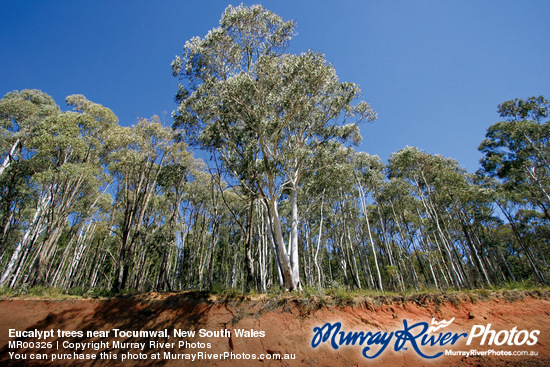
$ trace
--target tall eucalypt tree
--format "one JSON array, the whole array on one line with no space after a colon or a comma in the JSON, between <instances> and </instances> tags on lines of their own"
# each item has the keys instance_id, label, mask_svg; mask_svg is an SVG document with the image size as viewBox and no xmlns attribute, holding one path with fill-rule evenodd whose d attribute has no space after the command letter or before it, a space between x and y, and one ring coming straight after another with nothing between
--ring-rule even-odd
<instances>
[{"instance_id":1,"label":"tall eucalypt tree","mask_svg":"<svg viewBox=\"0 0 550 367\"><path fill-rule=\"evenodd\" d=\"M549 121L550 102L542 96L525 99L518 99L507 101L498 106L498 112L504 120L489 127L486 137L478 149L485 154L481 161L482 172L491 177L497 177L501 179L508 191L519 191L524 190L533 206L540 208L541 212L550 220L550 119Z\"/></svg>"},{"instance_id":2,"label":"tall eucalypt tree","mask_svg":"<svg viewBox=\"0 0 550 367\"><path fill-rule=\"evenodd\" d=\"M359 142L361 138L357 124L362 121L375 119L376 115L367 102L355 102L360 95L360 88L352 83L340 83L333 67L326 62L323 55L310 51L297 55L284 52L295 31L294 21L285 22L277 15L259 5L249 6L228 6L223 14L218 28L213 29L203 38L195 37L185 43L183 57L177 57L172 64L173 75L181 78L176 100L179 104L175 118L175 127L183 129L183 133L192 144L206 148L215 153L229 173L238 180L243 190L249 197L260 200L267 211L276 258L284 279L284 286L289 290L300 288L298 229L299 225L298 198L301 178L305 171L321 169L322 163L316 158L320 152L338 148L342 144ZM278 206L282 200L289 200L290 218L283 218Z\"/></svg>"}]
</instances>

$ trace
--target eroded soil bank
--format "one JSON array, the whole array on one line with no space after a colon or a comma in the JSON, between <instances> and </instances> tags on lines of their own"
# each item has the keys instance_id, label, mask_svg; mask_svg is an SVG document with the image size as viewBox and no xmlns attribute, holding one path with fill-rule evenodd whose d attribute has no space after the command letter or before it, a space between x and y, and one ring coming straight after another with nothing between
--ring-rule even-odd
<instances>
[{"instance_id":1,"label":"eroded soil bank","mask_svg":"<svg viewBox=\"0 0 550 367\"><path fill-rule=\"evenodd\" d=\"M0 365L101 366L335 366L550 366L550 291L504 291L462 294L441 294L404 297L357 297L353 302L314 297L303 299L288 296L220 298L197 292L156 294L152 293L124 298L106 299L79 299L57 300L12 298L0 300ZM489 326L501 340L514 329L519 342L534 330L539 330L535 345L513 345L480 345L481 337L475 338L470 345L466 345L467 337L462 337L453 345L421 346L420 350L430 356L449 349L455 351L522 351L538 355L519 356L485 355L471 356L445 355L431 360L420 357L410 343L395 351L395 337L377 358L369 360L362 356L363 346L355 345L343 346L336 350L327 343L312 349L313 330L326 324L340 322L344 331L380 332L379 337L420 322L431 324L434 317L438 321L455 319L450 325L434 333L470 334L475 325ZM171 338L144 336L114 336L114 329L125 331L154 331L167 330ZM206 354L222 356L226 352L235 355L255 355L256 359L206 358ZM32 332L54 330L54 335L46 339L32 338ZM195 331L195 336L174 337L174 329L181 331ZM58 336L57 330L80 332L84 335ZM26 337L9 337L10 330L26 331ZM236 336L237 330L256 331L256 336ZM86 336L89 331L110 332L108 336ZM75 346L91 342L105 342L101 345L84 344L89 348L79 349ZM121 361L123 354L127 359L140 355L145 358ZM198 336L201 329L216 336ZM96 359L74 359L93 354ZM195 360L177 359L194 354ZM372 344L370 355L381 346ZM52 354L65 359L52 361ZM288 359L272 360L286 354ZM121 346L114 342L131 343Z\"/></svg>"}]
</instances>

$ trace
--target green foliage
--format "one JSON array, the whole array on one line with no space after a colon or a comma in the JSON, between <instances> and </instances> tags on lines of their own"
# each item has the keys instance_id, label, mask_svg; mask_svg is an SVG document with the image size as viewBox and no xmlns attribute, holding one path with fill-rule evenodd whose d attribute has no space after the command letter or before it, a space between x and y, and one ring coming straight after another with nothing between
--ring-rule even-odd
<instances>
[{"instance_id":1,"label":"green foliage","mask_svg":"<svg viewBox=\"0 0 550 367\"><path fill-rule=\"evenodd\" d=\"M17 294L17 290L10 288L6 286L2 286L4 287L0 287L0 297L4 297L9 298L14 296Z\"/></svg>"},{"instance_id":2,"label":"green foliage","mask_svg":"<svg viewBox=\"0 0 550 367\"><path fill-rule=\"evenodd\" d=\"M181 78L173 129L164 126L157 115L122 127L112 110L76 94L65 99L71 111L63 111L49 95L36 89L8 92L0 101L0 295L8 297L20 295L44 297L129 295L148 290L210 290L222 300L238 302L247 297L256 298L258 288L274 299L266 308L290 310L301 298L309 311L325 305L349 305L358 297L370 297L384 303L391 296L405 298L435 293L438 300L459 305L467 298L441 293L472 289L467 295L472 302L492 295L489 289L505 293L508 300L518 296L516 289L537 292L550 280L550 140L549 101L542 96L506 101L497 107L503 120L491 126L479 148L483 156L477 176L466 172L455 160L408 146L392 154L388 162L351 147L360 141L359 123L376 119L376 113L361 97L359 86L339 80L334 68L320 52L286 53L296 25L259 5L227 7L218 26L203 37L191 38L172 65L173 74ZM185 142L207 149L213 156L210 166L194 158Z\"/></svg>"},{"instance_id":3,"label":"green foliage","mask_svg":"<svg viewBox=\"0 0 550 367\"><path fill-rule=\"evenodd\" d=\"M219 294L219 299L220 299L222 303L232 302L236 301L237 302L243 301L247 296L247 294L243 292L239 289L234 288L230 288L225 290ZM234 322L235 323L239 321Z\"/></svg>"},{"instance_id":4,"label":"green foliage","mask_svg":"<svg viewBox=\"0 0 550 367\"><path fill-rule=\"evenodd\" d=\"M360 89L352 83L340 83L333 67L326 62L323 55L311 51L298 55L283 53L294 32L294 22L285 22L280 17L258 5L247 7L243 5L237 7L229 6L222 16L219 27L212 30L203 38L195 37L186 43L183 57L178 57L172 64L173 74L185 80L185 85L180 84L176 99L179 104L174 126L184 129L189 141L216 153L226 170L246 191L248 198L258 198L266 203L271 217L277 256L287 289L294 289L299 285L298 226L297 201L301 177L305 172L317 169L319 161L316 157L324 151L336 151L342 143L359 143L360 137L357 122L375 119L376 115L366 102L352 103L360 96ZM291 211L289 245L284 242L281 226L285 220L277 209L287 194L290 198ZM252 273L250 252L246 250L248 274Z\"/></svg>"},{"instance_id":5,"label":"green foliage","mask_svg":"<svg viewBox=\"0 0 550 367\"><path fill-rule=\"evenodd\" d=\"M354 301L353 295L344 288L338 287L340 288L330 288L325 290L327 296L332 298L333 301L339 306L353 305Z\"/></svg>"},{"instance_id":6,"label":"green foliage","mask_svg":"<svg viewBox=\"0 0 550 367\"><path fill-rule=\"evenodd\" d=\"M47 287L40 285L32 287L28 290L27 294L32 297L51 298L55 299L64 297L66 293L64 291L57 288L49 287Z\"/></svg>"},{"instance_id":7,"label":"green foliage","mask_svg":"<svg viewBox=\"0 0 550 367\"><path fill-rule=\"evenodd\" d=\"M505 284L499 287L497 287L493 290L532 290L541 289L540 284L538 284L534 282L530 279L526 279L524 280L518 281L505 283Z\"/></svg>"},{"instance_id":8,"label":"green foliage","mask_svg":"<svg viewBox=\"0 0 550 367\"><path fill-rule=\"evenodd\" d=\"M95 298L99 297L104 298L116 296L111 291L99 288L90 289L85 287L74 287L67 289L63 289L55 287L51 287L40 285L39 285L28 288L23 288L25 287L14 289L15 288L4 287L0 288L0 296L8 298L19 297L34 297L50 299L82 298L86 298L90 297ZM133 292L127 293L125 294L130 294Z\"/></svg>"},{"instance_id":9,"label":"green foliage","mask_svg":"<svg viewBox=\"0 0 550 367\"><path fill-rule=\"evenodd\" d=\"M505 102L499 106L499 113L505 120L489 127L485 140L481 143L479 150L485 155L481 161L482 172L491 177L497 177L502 180L505 190L515 193L519 193L533 204L540 207L550 221L550 120L548 120L548 110L550 102L542 97L532 97L526 100L520 99Z\"/></svg>"}]
</instances>

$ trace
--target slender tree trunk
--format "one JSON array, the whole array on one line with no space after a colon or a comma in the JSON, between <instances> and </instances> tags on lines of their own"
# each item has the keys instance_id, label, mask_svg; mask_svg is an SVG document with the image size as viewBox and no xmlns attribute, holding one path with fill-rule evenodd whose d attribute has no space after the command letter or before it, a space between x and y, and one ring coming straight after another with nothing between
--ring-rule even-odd
<instances>
[{"instance_id":1,"label":"slender tree trunk","mask_svg":"<svg viewBox=\"0 0 550 367\"><path fill-rule=\"evenodd\" d=\"M367 225L367 229L369 238L371 245L372 251L377 272L379 288L383 293L384 291L382 282L381 273L379 267L376 251L372 234L366 206L365 197L364 192L362 187L359 183L358 186L360 196L360 200L364 217Z\"/></svg>"},{"instance_id":2,"label":"slender tree trunk","mask_svg":"<svg viewBox=\"0 0 550 367\"><path fill-rule=\"evenodd\" d=\"M43 219L43 213L51 198L51 197L47 191L39 200L37 204L36 210L30 223L21 240L17 245L5 270L0 280L0 286L5 286L14 272L19 273L20 268L15 269L16 265L23 266L24 264L20 261L22 253L33 246L34 240L40 231L40 227ZM15 284L12 279L12 284Z\"/></svg>"},{"instance_id":3,"label":"slender tree trunk","mask_svg":"<svg viewBox=\"0 0 550 367\"><path fill-rule=\"evenodd\" d=\"M256 283L256 277L254 265L254 259L252 255L252 231L253 225L254 203L254 198L251 197L248 204L247 217L246 231L245 236L245 246L246 268L246 278L247 288L253 290L257 290Z\"/></svg>"},{"instance_id":4,"label":"slender tree trunk","mask_svg":"<svg viewBox=\"0 0 550 367\"><path fill-rule=\"evenodd\" d=\"M5 169L7 169L10 165L13 160L14 153L18 146L20 142L20 139L17 139L10 150L8 154L5 158L1 166L0 167L0 177L1 177Z\"/></svg>"},{"instance_id":5,"label":"slender tree trunk","mask_svg":"<svg viewBox=\"0 0 550 367\"><path fill-rule=\"evenodd\" d=\"M323 188L323 192L321 200L320 215L320 219L319 230L317 240L316 250L314 258L314 263L317 270L317 274L318 286L320 290L322 287L322 280L321 269L318 260L318 256L321 242L322 234L323 222L324 218L323 213L324 197L325 191Z\"/></svg>"},{"instance_id":6,"label":"slender tree trunk","mask_svg":"<svg viewBox=\"0 0 550 367\"><path fill-rule=\"evenodd\" d=\"M299 266L298 226L299 220L298 211L297 186L293 182L291 190L291 200L292 206L291 210L292 220L291 225L290 248L290 261L293 289L301 289Z\"/></svg>"},{"instance_id":7,"label":"slender tree trunk","mask_svg":"<svg viewBox=\"0 0 550 367\"><path fill-rule=\"evenodd\" d=\"M519 232L516 227L515 223L512 217L508 211L497 201L497 204L508 220L515 236L517 241L520 245L524 251L533 270L536 275L543 284L548 285L548 284L543 274L539 269L534 258L528 248L525 244Z\"/></svg>"}]
</instances>

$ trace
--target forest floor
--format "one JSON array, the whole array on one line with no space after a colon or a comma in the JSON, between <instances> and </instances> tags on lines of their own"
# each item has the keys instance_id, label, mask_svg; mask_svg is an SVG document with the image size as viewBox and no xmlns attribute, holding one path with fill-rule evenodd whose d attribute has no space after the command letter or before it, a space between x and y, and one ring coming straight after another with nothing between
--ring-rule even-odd
<instances>
[{"instance_id":1,"label":"forest floor","mask_svg":"<svg viewBox=\"0 0 550 367\"><path fill-rule=\"evenodd\" d=\"M80 298L52 299L21 297L5 297L0 300L0 365L15 366L82 366L183 366L375 366L550 366L550 290L513 290L509 291L488 291L390 296L332 297L283 295L267 296L217 296L201 292L149 293L117 298ZM408 341L400 351L395 336L377 358L367 359L361 354L367 344L343 346L336 350L330 346L330 339L313 349L314 328L340 321L343 331L369 331L380 337L423 321L431 325L433 317L438 321L455 319L449 326L434 333L472 334L490 326L504 345L481 343L481 337L476 337L469 346L465 335L453 345L422 346L418 339L419 351L430 356L446 350L486 352L491 355L461 356L444 354L434 359L424 359ZM116 329L126 331L167 331L170 337L153 336L114 335ZM508 345L503 339L515 328L516 342L527 341L521 346ZM237 337L237 329L258 332L255 337ZM539 355L517 356L493 355L521 351ZM174 329L182 331L196 331L195 336L176 336ZM374 343L367 354L371 355L382 347ZM218 332L218 336L198 335L201 329L205 332ZM528 333L536 337L536 343L529 345ZM26 335L16 337L9 334L26 330ZM39 334L44 331L52 331L52 335L46 338ZM73 331L73 335L60 335L60 331ZM120 345L116 342L145 343ZM274 360L278 355L288 359ZM380 338L367 340L382 342ZM104 344L76 344L93 342Z\"/></svg>"}]
</instances>

